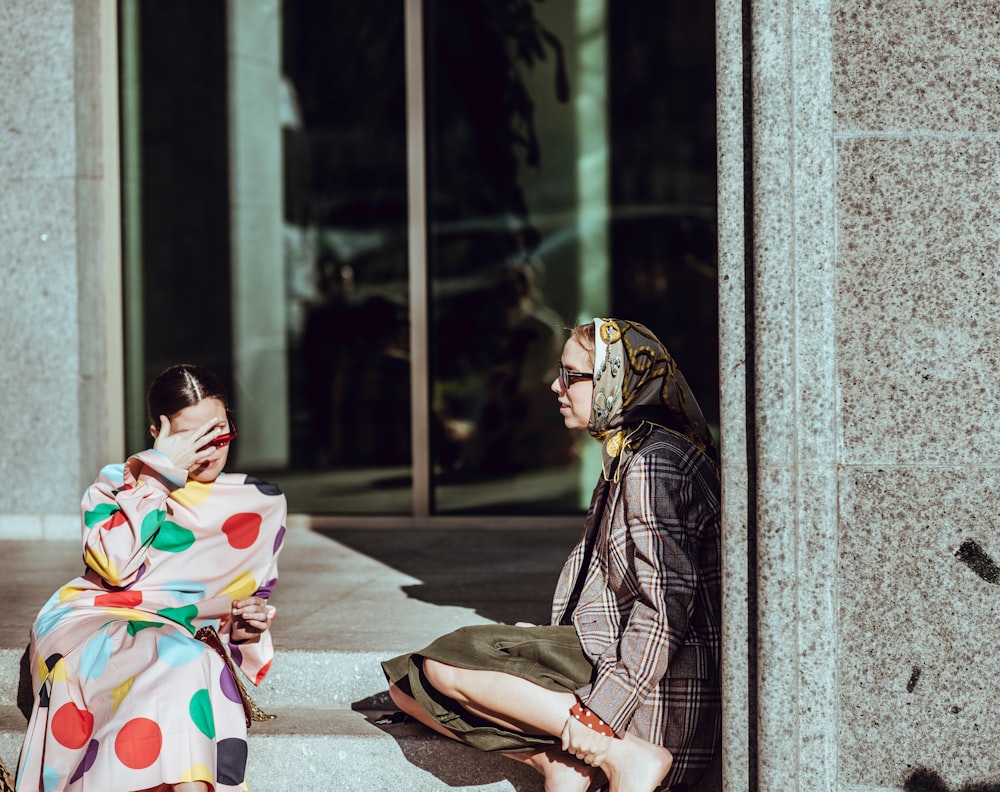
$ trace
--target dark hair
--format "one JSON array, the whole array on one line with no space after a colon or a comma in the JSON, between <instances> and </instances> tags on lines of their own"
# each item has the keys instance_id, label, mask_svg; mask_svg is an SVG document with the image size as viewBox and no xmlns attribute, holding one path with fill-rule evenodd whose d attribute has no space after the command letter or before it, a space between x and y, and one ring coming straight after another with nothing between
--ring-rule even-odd
<instances>
[{"instance_id":1,"label":"dark hair","mask_svg":"<svg viewBox=\"0 0 1000 792\"><path fill-rule=\"evenodd\" d=\"M192 364L177 364L166 369L153 380L147 392L147 410L149 419L152 425L159 426L159 415L166 415L169 419L184 408L194 405L207 398L216 398L229 410L228 397L221 381L214 373L200 366Z\"/></svg>"}]
</instances>

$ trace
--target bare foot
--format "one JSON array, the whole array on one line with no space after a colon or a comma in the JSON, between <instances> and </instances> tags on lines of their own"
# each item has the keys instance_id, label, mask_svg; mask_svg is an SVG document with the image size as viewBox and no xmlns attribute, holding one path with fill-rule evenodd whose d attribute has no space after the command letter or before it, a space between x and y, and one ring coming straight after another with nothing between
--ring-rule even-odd
<instances>
[{"instance_id":1,"label":"bare foot","mask_svg":"<svg viewBox=\"0 0 1000 792\"><path fill-rule=\"evenodd\" d=\"M601 772L599 768L587 766L560 750L553 749L532 753L512 753L503 755L528 765L544 776L544 792L587 792L592 782Z\"/></svg>"},{"instance_id":2,"label":"bare foot","mask_svg":"<svg viewBox=\"0 0 1000 792\"><path fill-rule=\"evenodd\" d=\"M673 757L667 749L626 734L623 740L613 740L613 746L602 766L610 782L609 792L653 792L669 771L673 762Z\"/></svg>"}]
</instances>

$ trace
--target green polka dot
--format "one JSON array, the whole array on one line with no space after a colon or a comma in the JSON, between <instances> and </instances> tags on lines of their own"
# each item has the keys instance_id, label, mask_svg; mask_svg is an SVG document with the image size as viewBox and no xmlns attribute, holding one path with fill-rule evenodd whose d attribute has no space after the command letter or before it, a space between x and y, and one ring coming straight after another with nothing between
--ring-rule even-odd
<instances>
[{"instance_id":1,"label":"green polka dot","mask_svg":"<svg viewBox=\"0 0 1000 792\"><path fill-rule=\"evenodd\" d=\"M84 515L85 526L89 529L95 525L102 522L115 512L119 511L119 507L115 504L109 503L100 503L95 506L93 510L86 511Z\"/></svg>"},{"instance_id":2,"label":"green polka dot","mask_svg":"<svg viewBox=\"0 0 1000 792\"><path fill-rule=\"evenodd\" d=\"M141 536L143 544L149 544L155 537L158 529L166 514L165 510L153 510L145 515L142 522L141 531Z\"/></svg>"},{"instance_id":3,"label":"green polka dot","mask_svg":"<svg viewBox=\"0 0 1000 792\"><path fill-rule=\"evenodd\" d=\"M152 546L161 551L173 553L180 553L191 547L195 540L195 536L193 532L180 526L170 520L165 520L160 524L159 531L152 537Z\"/></svg>"},{"instance_id":4,"label":"green polka dot","mask_svg":"<svg viewBox=\"0 0 1000 792\"><path fill-rule=\"evenodd\" d=\"M128 633L133 636L140 631L147 628L158 628L163 626L162 623L158 622L135 620L129 620L127 628Z\"/></svg>"},{"instance_id":5,"label":"green polka dot","mask_svg":"<svg viewBox=\"0 0 1000 792\"><path fill-rule=\"evenodd\" d=\"M192 634L196 633L193 624L193 619L198 615L198 609L196 605L192 604L185 606L158 610L157 614L180 624L183 624Z\"/></svg>"},{"instance_id":6,"label":"green polka dot","mask_svg":"<svg viewBox=\"0 0 1000 792\"><path fill-rule=\"evenodd\" d=\"M193 722L202 733L210 739L214 739L216 734L214 721L209 692L207 689L201 689L192 696L189 706L189 712Z\"/></svg>"}]
</instances>

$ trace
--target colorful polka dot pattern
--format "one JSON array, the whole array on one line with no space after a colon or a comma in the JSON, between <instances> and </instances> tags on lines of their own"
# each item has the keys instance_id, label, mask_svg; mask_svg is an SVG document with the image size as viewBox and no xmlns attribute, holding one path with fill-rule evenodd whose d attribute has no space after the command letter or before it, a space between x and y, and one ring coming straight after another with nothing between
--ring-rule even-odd
<instances>
[{"instance_id":1,"label":"colorful polka dot pattern","mask_svg":"<svg viewBox=\"0 0 1000 792\"><path fill-rule=\"evenodd\" d=\"M243 792L248 754L242 704L234 678L218 656L192 635L200 626L211 624L225 633L231 601L255 595L270 597L277 579L276 560L284 539L285 499L273 484L226 474L213 483L173 487L178 475L163 455L145 451L122 466L109 467L84 498L83 514L86 574L55 591L34 624L31 650L33 683L38 693L18 768L25 788L76 792L106 785L127 790L202 780L219 792ZM256 684L262 682L271 666L272 645L269 633L258 643L231 647L233 660Z\"/></svg>"}]
</instances>

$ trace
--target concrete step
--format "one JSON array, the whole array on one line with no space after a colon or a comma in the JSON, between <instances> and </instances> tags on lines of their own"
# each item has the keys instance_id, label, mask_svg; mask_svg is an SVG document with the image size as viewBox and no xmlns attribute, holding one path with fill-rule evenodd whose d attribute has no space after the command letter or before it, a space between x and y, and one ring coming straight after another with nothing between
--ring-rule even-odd
<instances>
[{"instance_id":1,"label":"concrete step","mask_svg":"<svg viewBox=\"0 0 1000 792\"><path fill-rule=\"evenodd\" d=\"M276 650L273 668L262 686L251 693L263 707L349 707L355 702L372 699L387 689L379 661L424 646L436 637L463 625L490 622L471 608L430 603L408 594L423 582L339 543L309 530L290 529L281 561L279 586L272 601L279 608L273 631ZM0 540L0 600L8 604L5 618L0 621L0 705L16 704L21 662L31 625L40 607L60 584L80 572L79 548L76 542L50 542L38 543Z\"/></svg>"},{"instance_id":2,"label":"concrete step","mask_svg":"<svg viewBox=\"0 0 1000 792\"><path fill-rule=\"evenodd\" d=\"M363 701L370 707L390 706L386 691L386 681L379 662L393 656L386 652L318 652L278 650L271 671L259 688L247 683L249 693L265 710L278 707L348 708ZM0 706L10 706L19 703L18 691L22 678L27 682L27 668L21 669L24 650L2 649L0 653ZM27 695L22 689L21 696Z\"/></svg>"},{"instance_id":3,"label":"concrete step","mask_svg":"<svg viewBox=\"0 0 1000 792\"><path fill-rule=\"evenodd\" d=\"M500 755L483 753L437 735L413 722L381 725L374 723L385 712L374 710L296 708L275 710L276 720L252 724L249 734L250 754L246 779L251 792L288 792L304 790L327 790L334 792L357 790L432 792L542 792L541 778L534 771ZM11 707L0 707L0 754L13 774L26 722L20 712Z\"/></svg>"},{"instance_id":4,"label":"concrete step","mask_svg":"<svg viewBox=\"0 0 1000 792\"><path fill-rule=\"evenodd\" d=\"M286 790L345 790L539 792L542 788L535 772L499 755L484 754L442 737L415 723L375 725L378 715L391 706L379 661L420 647L458 626L496 621L543 621L559 567L574 538L570 533L374 532L340 532L327 535L291 525L280 563L280 580L273 602L277 607L274 666L261 687L250 691L262 708L280 717L251 727L248 780L251 792L282 792ZM16 705L21 660L35 614L53 591L82 570L78 543L4 540L0 542L0 599L5 615L0 621L0 754L10 768L16 763L26 722Z\"/></svg>"}]
</instances>

